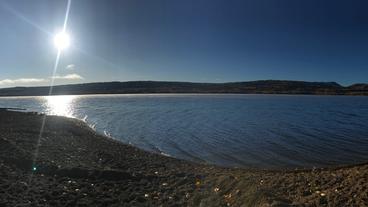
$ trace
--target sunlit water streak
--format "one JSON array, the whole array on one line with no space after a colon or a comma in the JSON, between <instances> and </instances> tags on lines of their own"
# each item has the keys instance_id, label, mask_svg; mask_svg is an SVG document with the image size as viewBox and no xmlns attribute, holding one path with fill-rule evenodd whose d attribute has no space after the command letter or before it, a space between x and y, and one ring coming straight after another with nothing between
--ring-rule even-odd
<instances>
[{"instance_id":1,"label":"sunlit water streak","mask_svg":"<svg viewBox=\"0 0 368 207\"><path fill-rule=\"evenodd\" d=\"M203 161L228 166L262 167L301 167L324 166L364 162L368 160L368 97L328 96L287 96L265 95L99 95L97 96L64 96L0 98L0 107L17 107L49 114L84 119L99 132L147 150L170 155L174 157L197 161Z\"/></svg>"},{"instance_id":2,"label":"sunlit water streak","mask_svg":"<svg viewBox=\"0 0 368 207\"><path fill-rule=\"evenodd\" d=\"M70 95L68 96L49 96L43 97L40 99L44 99L43 104L47 114L54 115L69 117L73 117L73 105L74 107L73 100L77 97L75 96Z\"/></svg>"}]
</instances>

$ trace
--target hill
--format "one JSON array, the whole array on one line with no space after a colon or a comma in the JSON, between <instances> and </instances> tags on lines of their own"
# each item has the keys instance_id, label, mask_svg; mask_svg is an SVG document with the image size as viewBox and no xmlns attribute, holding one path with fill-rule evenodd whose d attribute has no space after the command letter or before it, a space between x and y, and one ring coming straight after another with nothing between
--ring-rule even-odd
<instances>
[{"instance_id":1,"label":"hill","mask_svg":"<svg viewBox=\"0 0 368 207\"><path fill-rule=\"evenodd\" d=\"M52 95L69 95L92 94L122 94L145 93L226 93L249 94L293 94L338 95L368 95L368 84L356 84L346 87L340 85L334 82L315 82L295 81L273 80L262 80L258 81L240 82L218 83L203 83L181 82L153 81L139 81L117 82L108 82L92 83L65 85L53 86ZM0 89L0 96L35 96L48 95L50 87L48 86L44 86L40 87L17 87Z\"/></svg>"}]
</instances>

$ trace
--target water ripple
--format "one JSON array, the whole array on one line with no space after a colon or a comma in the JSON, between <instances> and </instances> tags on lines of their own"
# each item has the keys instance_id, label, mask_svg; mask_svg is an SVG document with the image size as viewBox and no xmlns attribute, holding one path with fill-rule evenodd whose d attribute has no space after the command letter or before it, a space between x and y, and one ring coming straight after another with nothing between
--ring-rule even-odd
<instances>
[{"instance_id":1,"label":"water ripple","mask_svg":"<svg viewBox=\"0 0 368 207\"><path fill-rule=\"evenodd\" d=\"M318 96L239 95L160 95L55 96L44 98L40 97L14 98L0 98L0 107L15 107L26 108L31 111L45 112L50 114L75 117L83 120L100 132L120 140L150 151L199 162L206 162L226 166L258 167L262 168L327 166L341 164L349 164L368 161L368 97Z\"/></svg>"}]
</instances>

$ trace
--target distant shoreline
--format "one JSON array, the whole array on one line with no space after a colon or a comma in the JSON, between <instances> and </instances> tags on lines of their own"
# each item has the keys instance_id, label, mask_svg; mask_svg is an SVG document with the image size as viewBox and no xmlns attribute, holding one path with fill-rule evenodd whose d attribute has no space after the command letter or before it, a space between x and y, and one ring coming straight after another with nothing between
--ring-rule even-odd
<instances>
[{"instance_id":1,"label":"distant shoreline","mask_svg":"<svg viewBox=\"0 0 368 207\"><path fill-rule=\"evenodd\" d=\"M271 94L294 95L341 95L368 96L368 84L355 84L346 87L334 82L313 82L295 81L273 80L262 80L260 81L237 82L223 83L203 83L181 82L153 81L139 81L117 82L90 83L66 85L61 85L53 86L52 95L77 95L100 94L186 94ZM38 87L22 87L4 88L0 89L0 96L42 96L49 95L50 86L40 86Z\"/></svg>"},{"instance_id":2,"label":"distant shoreline","mask_svg":"<svg viewBox=\"0 0 368 207\"><path fill-rule=\"evenodd\" d=\"M5 96L1 96L0 94L0 98L19 98L36 97L57 96L130 96L128 95L137 96L161 96L159 95L166 96L197 96L195 95L202 96L217 96L215 95L224 96L244 96L248 95L261 96L314 96L319 97L317 96L324 97L332 96L353 97L364 97L368 96L368 95L355 95L333 94L323 94L325 95L317 94L266 94L254 93L250 94L242 93L122 93L118 94L63 94L41 95L19 95L11 96L13 95Z\"/></svg>"},{"instance_id":3,"label":"distant shoreline","mask_svg":"<svg viewBox=\"0 0 368 207\"><path fill-rule=\"evenodd\" d=\"M197 206L201 205L210 206L273 206L302 205L361 206L366 202L368 189L368 164L361 164L332 168L304 170L258 170L231 168L223 168L210 165L199 164L147 152L103 136L90 129L84 122L75 119L38 114L0 110L0 192L0 204L4 206L11 206L25 204L61 206L66 205L98 205L157 206L162 205ZM39 131L45 117L45 128L40 138ZM33 153L38 149L37 158Z\"/></svg>"}]
</instances>

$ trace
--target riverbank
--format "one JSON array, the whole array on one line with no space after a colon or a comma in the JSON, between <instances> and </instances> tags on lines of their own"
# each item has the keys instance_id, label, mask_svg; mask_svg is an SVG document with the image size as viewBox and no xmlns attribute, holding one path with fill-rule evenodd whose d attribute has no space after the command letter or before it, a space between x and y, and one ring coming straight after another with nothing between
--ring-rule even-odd
<instances>
[{"instance_id":1,"label":"riverbank","mask_svg":"<svg viewBox=\"0 0 368 207\"><path fill-rule=\"evenodd\" d=\"M0 206L124 206L286 206L290 205L321 206L363 206L368 204L368 164L336 168L295 171L268 171L226 168L197 164L147 152L119 142L98 134L79 120L53 116L46 116L34 113L25 113L0 110ZM44 119L43 136L38 136Z\"/></svg>"}]
</instances>

